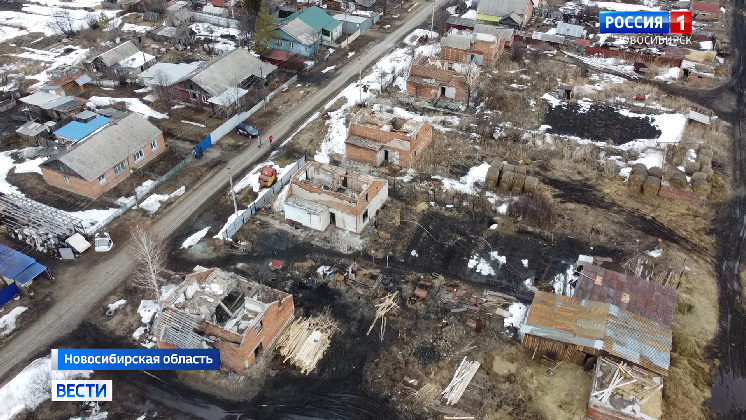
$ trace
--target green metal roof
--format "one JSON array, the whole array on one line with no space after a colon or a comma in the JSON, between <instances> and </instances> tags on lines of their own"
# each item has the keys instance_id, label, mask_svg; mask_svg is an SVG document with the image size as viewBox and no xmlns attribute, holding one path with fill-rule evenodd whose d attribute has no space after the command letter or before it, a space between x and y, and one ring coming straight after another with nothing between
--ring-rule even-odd
<instances>
[{"instance_id":1,"label":"green metal roof","mask_svg":"<svg viewBox=\"0 0 746 420\"><path fill-rule=\"evenodd\" d=\"M331 31L342 23L341 22L333 18L321 9L315 6L306 9L296 16L298 18L317 31L321 32L323 28L324 30Z\"/></svg>"}]
</instances>

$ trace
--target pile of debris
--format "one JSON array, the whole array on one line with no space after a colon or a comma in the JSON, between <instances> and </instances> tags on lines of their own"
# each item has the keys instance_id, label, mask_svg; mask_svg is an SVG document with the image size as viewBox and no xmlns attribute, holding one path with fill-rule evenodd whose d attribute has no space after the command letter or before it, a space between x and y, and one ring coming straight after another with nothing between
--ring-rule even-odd
<instances>
[{"instance_id":1,"label":"pile of debris","mask_svg":"<svg viewBox=\"0 0 746 420\"><path fill-rule=\"evenodd\" d=\"M277 345L279 353L283 356L285 362L289 361L300 369L301 373L307 374L314 370L331 343L331 337L338 328L336 321L331 316L327 307L318 317L300 318L294 321L280 338Z\"/></svg>"}]
</instances>

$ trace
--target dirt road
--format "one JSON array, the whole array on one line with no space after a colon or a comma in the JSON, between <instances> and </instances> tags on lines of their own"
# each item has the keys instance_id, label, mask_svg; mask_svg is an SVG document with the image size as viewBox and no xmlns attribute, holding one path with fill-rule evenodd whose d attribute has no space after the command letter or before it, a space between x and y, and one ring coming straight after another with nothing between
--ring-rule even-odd
<instances>
[{"instance_id":1,"label":"dirt road","mask_svg":"<svg viewBox=\"0 0 746 420\"><path fill-rule=\"evenodd\" d=\"M736 60L731 91L736 97L737 107L731 120L733 126L734 172L732 182L734 195L727 212L723 212L723 217L717 224L719 230L718 271L720 315L720 334L718 340L719 359L721 363L721 370L713 382L712 397L708 406L722 418L733 419L743 419L746 415L746 316L742 299L742 287L740 275L746 255L746 134L744 124L746 116L746 38L740 32L746 24L746 0L735 0L733 18L731 23L733 44Z\"/></svg>"},{"instance_id":2,"label":"dirt road","mask_svg":"<svg viewBox=\"0 0 746 420\"><path fill-rule=\"evenodd\" d=\"M73 330L93 308L127 278L135 268L125 243L118 243L109 260L89 269L86 276L79 278L65 278L58 275L57 282L75 282L77 292L69 294L48 310L44 316L18 333L12 340L3 347L3 356L0 362L0 377L4 383L10 379L8 374L47 347L56 339ZM293 132L294 128L326 104L329 99L358 76L359 64L366 68L396 45L412 30L430 18L433 3L428 2L405 23L378 44L356 57L356 61L342 70L324 87L283 115L282 119L263 131L276 137L275 145L281 144L285 138ZM180 201L166 211L154 225L156 232L164 237L169 237L215 195L226 191L228 182L228 170L226 166L215 175L202 181L194 188L186 193ZM269 151L266 141L263 148L249 147L231 160L228 165L235 174L243 171ZM440 7L446 0L435 0L435 8Z\"/></svg>"}]
</instances>

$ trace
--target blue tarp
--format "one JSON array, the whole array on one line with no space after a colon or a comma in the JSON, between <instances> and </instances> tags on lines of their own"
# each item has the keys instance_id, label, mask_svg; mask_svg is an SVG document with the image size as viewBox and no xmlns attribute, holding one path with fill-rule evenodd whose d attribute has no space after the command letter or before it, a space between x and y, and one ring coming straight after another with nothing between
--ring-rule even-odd
<instances>
[{"instance_id":1,"label":"blue tarp","mask_svg":"<svg viewBox=\"0 0 746 420\"><path fill-rule=\"evenodd\" d=\"M0 307L7 303L20 293L19 288L15 282L1 290L0 291Z\"/></svg>"},{"instance_id":2,"label":"blue tarp","mask_svg":"<svg viewBox=\"0 0 746 420\"><path fill-rule=\"evenodd\" d=\"M0 244L0 275L6 278L16 281L23 286L47 269L45 266L36 262L33 258L8 247Z\"/></svg>"},{"instance_id":3,"label":"blue tarp","mask_svg":"<svg viewBox=\"0 0 746 420\"><path fill-rule=\"evenodd\" d=\"M105 125L109 122L109 118L103 116L99 116L86 123L84 123L77 121L73 121L54 132L55 135L67 139L74 141L79 141Z\"/></svg>"}]
</instances>

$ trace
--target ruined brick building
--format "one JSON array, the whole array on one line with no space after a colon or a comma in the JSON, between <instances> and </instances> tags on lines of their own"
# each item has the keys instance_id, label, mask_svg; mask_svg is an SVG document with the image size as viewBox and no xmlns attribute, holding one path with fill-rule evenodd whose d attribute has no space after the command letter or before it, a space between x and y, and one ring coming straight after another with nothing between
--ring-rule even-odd
<instances>
[{"instance_id":1,"label":"ruined brick building","mask_svg":"<svg viewBox=\"0 0 746 420\"><path fill-rule=\"evenodd\" d=\"M422 156L422 151L432 142L432 125L411 119L399 118L392 114L384 112L377 112L370 109L362 109L351 120L348 130L348 137L345 143L346 156L351 159L377 166L385 162L409 168Z\"/></svg>"},{"instance_id":2,"label":"ruined brick building","mask_svg":"<svg viewBox=\"0 0 746 420\"><path fill-rule=\"evenodd\" d=\"M234 371L242 371L248 369L263 351L272 347L281 333L294 317L293 296L221 269L213 268L205 271L189 274L181 284L164 300L163 308L154 322L153 330L159 349L188 348L215 348L220 350L221 365Z\"/></svg>"},{"instance_id":3,"label":"ruined brick building","mask_svg":"<svg viewBox=\"0 0 746 420\"><path fill-rule=\"evenodd\" d=\"M407 93L423 99L435 100L441 97L457 101L466 101L468 93L468 85L465 77L459 70L463 71L463 64L459 63L452 63L434 58L423 56L417 56L413 60L407 80Z\"/></svg>"}]
</instances>

